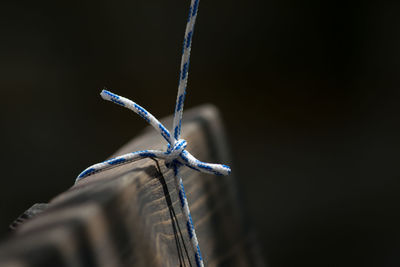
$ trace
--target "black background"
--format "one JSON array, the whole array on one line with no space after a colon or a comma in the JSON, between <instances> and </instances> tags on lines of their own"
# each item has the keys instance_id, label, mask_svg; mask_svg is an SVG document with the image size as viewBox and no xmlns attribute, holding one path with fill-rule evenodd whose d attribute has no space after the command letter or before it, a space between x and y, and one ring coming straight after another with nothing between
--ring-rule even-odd
<instances>
[{"instance_id":1,"label":"black background","mask_svg":"<svg viewBox=\"0 0 400 267\"><path fill-rule=\"evenodd\" d=\"M257 227L265 256L271 266L400 266L399 170L400 132L399 78L400 64L400 1L316 1L274 0L218 1L202 0L194 38L186 109L209 101L218 106L223 114L236 161L235 169L251 221ZM8 224L33 203L44 202L72 185L77 174L89 165L103 160L138 133L146 125L141 118L101 100L98 94L104 86L147 107L157 117L168 115L173 111L188 0L74 1L59 0L50 2L34 1L27 3L12 1L0 3L0 83L1 93L0 118L1 126L0 233L5 237Z\"/></svg>"}]
</instances>

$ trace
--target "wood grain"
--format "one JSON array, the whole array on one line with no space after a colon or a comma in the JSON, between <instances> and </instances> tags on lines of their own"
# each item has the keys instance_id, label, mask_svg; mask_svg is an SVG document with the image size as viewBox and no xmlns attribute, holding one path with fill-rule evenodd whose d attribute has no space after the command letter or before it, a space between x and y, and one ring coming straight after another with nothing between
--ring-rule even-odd
<instances>
[{"instance_id":1,"label":"wood grain","mask_svg":"<svg viewBox=\"0 0 400 267\"><path fill-rule=\"evenodd\" d=\"M162 160L150 159L142 159L95 174L83 180L52 200L45 211L18 227L15 235L0 248L0 266L191 266L196 266L174 183L172 171L166 168ZM254 237L246 227L238 198L234 174L227 177L220 177L199 173L187 168L182 168L182 176L193 218L206 266L264 266ZM188 150L199 159L204 161L231 164L222 125L217 110L211 106L204 106L186 112L183 127L183 136L188 142ZM166 146L161 137L151 129L146 129L143 133L118 151L113 156L144 149L162 149Z\"/></svg>"}]
</instances>

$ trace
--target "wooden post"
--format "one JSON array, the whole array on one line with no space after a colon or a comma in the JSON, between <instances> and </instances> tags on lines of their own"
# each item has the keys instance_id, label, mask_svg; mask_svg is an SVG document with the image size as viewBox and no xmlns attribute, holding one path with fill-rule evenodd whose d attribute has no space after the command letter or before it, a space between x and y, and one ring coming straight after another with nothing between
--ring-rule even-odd
<instances>
[{"instance_id":1,"label":"wooden post","mask_svg":"<svg viewBox=\"0 0 400 267\"><path fill-rule=\"evenodd\" d=\"M193 254L176 190L172 171L166 168L162 160L150 159L143 159L89 176L67 191L51 200L45 211L17 227L15 235L0 247L0 266L102 266L106 267L133 266L195 266ZM234 174L226 177L203 174L183 167L181 173L206 266L260 266L264 265L254 238L246 227L242 214L242 208L238 200ZM224 134L218 113L214 107L209 105L186 111L183 129L184 138L188 141L188 151L203 161L231 164ZM118 151L114 156L143 149L165 149L165 144L161 137L151 129L146 129L143 133ZM75 177L71 177L72 184Z\"/></svg>"}]
</instances>

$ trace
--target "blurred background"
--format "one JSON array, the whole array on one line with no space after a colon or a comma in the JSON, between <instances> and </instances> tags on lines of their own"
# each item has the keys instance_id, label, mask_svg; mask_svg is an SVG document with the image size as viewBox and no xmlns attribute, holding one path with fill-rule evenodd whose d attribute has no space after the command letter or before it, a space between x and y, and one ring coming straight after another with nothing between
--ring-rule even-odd
<instances>
[{"instance_id":1,"label":"blurred background","mask_svg":"<svg viewBox=\"0 0 400 267\"><path fill-rule=\"evenodd\" d=\"M400 260L400 181L399 155L400 147L400 78L400 1L316 1L274 0L218 1L202 0L193 45L186 108L209 102L218 106L224 117L235 159L234 171L238 175L242 196L252 223L257 228L265 257L271 267L292 266L400 266ZM0 84L1 92L0 119L1 127L0 232L3 239L7 234L7 227L17 216L34 203L47 201L72 185L77 174L89 165L103 160L147 126L142 119L101 100L98 93L104 87L144 105L158 118L171 114L175 101L181 49L189 0L58 1L21 3L17 1L2 1L0 5Z\"/></svg>"}]
</instances>

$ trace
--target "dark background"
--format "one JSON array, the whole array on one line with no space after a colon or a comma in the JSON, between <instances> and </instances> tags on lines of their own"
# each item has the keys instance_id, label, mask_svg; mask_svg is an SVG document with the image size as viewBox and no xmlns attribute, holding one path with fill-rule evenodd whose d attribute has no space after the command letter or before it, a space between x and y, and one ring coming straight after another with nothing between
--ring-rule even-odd
<instances>
[{"instance_id":1,"label":"dark background","mask_svg":"<svg viewBox=\"0 0 400 267\"><path fill-rule=\"evenodd\" d=\"M253 224L257 227L266 258L272 267L289 266L400 266L399 178L400 126L399 84L400 56L400 1L316 1L274 0L219 1L202 0L195 33L186 108L209 102L216 104L223 114L236 161L234 171L239 177L243 197ZM50 2L32 1L22 4L17 1L1 2L0 7L0 83L1 93L0 118L1 126L0 233L5 237L8 224L33 203L44 202L72 185L77 174L90 164L101 161L137 134L146 124L140 118L101 100L98 93L104 86L149 108L157 118L170 114L174 106L182 41L189 0L74 1L59 0Z\"/></svg>"}]
</instances>

